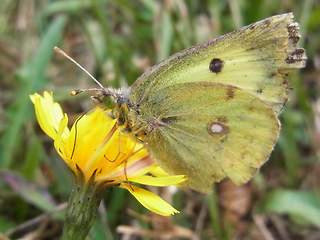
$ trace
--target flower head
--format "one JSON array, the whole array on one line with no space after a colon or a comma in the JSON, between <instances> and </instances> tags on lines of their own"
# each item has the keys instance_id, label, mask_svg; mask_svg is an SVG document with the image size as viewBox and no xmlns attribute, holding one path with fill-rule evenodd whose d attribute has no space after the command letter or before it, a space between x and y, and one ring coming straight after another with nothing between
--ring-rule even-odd
<instances>
[{"instance_id":1,"label":"flower head","mask_svg":"<svg viewBox=\"0 0 320 240\"><path fill-rule=\"evenodd\" d=\"M157 165L144 148L142 144L136 142L121 132L118 128L116 119L111 119L102 109L98 108L91 112L83 115L77 119L70 130L68 127L68 116L62 110L59 104L53 101L52 93L44 92L43 97L36 93L30 96L35 108L36 115L40 126L45 133L54 140L54 144L55 148L67 165L77 176L80 172L86 182L93 177L96 184L100 184L106 187L118 186L126 189L145 207L161 215L170 215L179 212L163 200L158 196L131 183L136 183L157 186L166 186L180 183L186 180L184 175L169 176Z\"/></svg>"}]
</instances>

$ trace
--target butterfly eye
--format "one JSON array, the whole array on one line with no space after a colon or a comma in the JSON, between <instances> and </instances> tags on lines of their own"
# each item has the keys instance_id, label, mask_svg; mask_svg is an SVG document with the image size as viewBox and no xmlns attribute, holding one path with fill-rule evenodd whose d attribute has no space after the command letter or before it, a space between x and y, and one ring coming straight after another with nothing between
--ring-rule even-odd
<instances>
[{"instance_id":1,"label":"butterfly eye","mask_svg":"<svg viewBox=\"0 0 320 240\"><path fill-rule=\"evenodd\" d=\"M224 63L221 59L217 58L213 58L210 63L209 67L210 71L214 73L218 73L221 72L221 71L223 67Z\"/></svg>"}]
</instances>

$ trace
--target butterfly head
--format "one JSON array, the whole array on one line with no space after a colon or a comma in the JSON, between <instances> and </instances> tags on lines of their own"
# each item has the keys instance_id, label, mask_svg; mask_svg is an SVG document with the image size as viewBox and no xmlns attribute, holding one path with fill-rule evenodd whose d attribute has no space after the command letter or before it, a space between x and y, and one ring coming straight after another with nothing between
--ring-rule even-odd
<instances>
[{"instance_id":1,"label":"butterfly head","mask_svg":"<svg viewBox=\"0 0 320 240\"><path fill-rule=\"evenodd\" d=\"M108 88L103 88L103 89L98 90L96 95L91 97L94 101L95 102L103 108L108 110L112 110L119 106L123 104L128 105L130 105L129 96L130 98L130 92L131 94L130 88L122 88L118 89Z\"/></svg>"},{"instance_id":2,"label":"butterfly head","mask_svg":"<svg viewBox=\"0 0 320 240\"><path fill-rule=\"evenodd\" d=\"M116 107L118 97L114 89L110 88L105 88L100 90L99 90L95 96L91 96L91 99L97 104L103 108L103 109L112 110Z\"/></svg>"}]
</instances>

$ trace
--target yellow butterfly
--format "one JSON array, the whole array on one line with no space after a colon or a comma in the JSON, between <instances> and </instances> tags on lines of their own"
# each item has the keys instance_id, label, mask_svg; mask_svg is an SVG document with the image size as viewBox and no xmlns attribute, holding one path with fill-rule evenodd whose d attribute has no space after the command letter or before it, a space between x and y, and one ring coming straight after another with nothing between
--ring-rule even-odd
<instances>
[{"instance_id":1,"label":"yellow butterfly","mask_svg":"<svg viewBox=\"0 0 320 240\"><path fill-rule=\"evenodd\" d=\"M305 67L306 59L305 50L297 47L299 37L299 24L295 22L292 12L268 18L207 42L182 51L159 63L143 74L130 88L117 90L105 87L96 97L105 108L112 109L114 116L125 133L129 134L138 141L145 143L150 154L164 170L172 174L185 174L188 178L188 184L191 188L204 192L210 192L212 183L228 177L237 184L246 183L268 158L278 138L280 127L278 116L287 100L288 85L284 78L293 70Z\"/></svg>"}]
</instances>

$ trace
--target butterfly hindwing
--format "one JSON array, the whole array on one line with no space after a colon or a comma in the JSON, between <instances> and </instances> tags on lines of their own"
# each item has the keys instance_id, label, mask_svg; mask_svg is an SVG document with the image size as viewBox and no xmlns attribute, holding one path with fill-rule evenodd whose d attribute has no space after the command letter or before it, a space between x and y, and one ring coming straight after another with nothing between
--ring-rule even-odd
<instances>
[{"instance_id":1,"label":"butterfly hindwing","mask_svg":"<svg viewBox=\"0 0 320 240\"><path fill-rule=\"evenodd\" d=\"M151 154L166 171L173 174L186 174L189 179L188 184L193 188L205 192L209 191L212 183L228 177L238 184L247 182L252 176L267 159L278 137L279 129L279 123L277 117L271 108L266 105L262 100L244 90L228 85L206 82L197 82L193 83L183 83L164 88L162 93L158 95L152 95L148 102L143 103L140 107L141 113L140 117L144 119L158 119L151 124L158 126L142 140L148 143L148 148Z\"/></svg>"}]
</instances>

